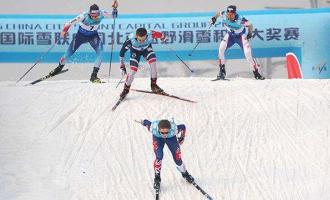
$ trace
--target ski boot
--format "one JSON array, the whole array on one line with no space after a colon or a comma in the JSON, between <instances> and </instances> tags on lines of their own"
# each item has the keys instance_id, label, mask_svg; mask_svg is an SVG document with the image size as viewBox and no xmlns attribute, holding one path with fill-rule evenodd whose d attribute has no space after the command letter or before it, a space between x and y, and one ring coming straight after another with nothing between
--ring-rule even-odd
<instances>
[{"instance_id":1,"label":"ski boot","mask_svg":"<svg viewBox=\"0 0 330 200\"><path fill-rule=\"evenodd\" d=\"M160 188L160 183L161 181L160 174L155 174L154 183L154 188L155 190L159 190Z\"/></svg>"},{"instance_id":2,"label":"ski boot","mask_svg":"<svg viewBox=\"0 0 330 200\"><path fill-rule=\"evenodd\" d=\"M226 64L220 64L219 67L219 74L217 75L217 79L225 79L226 74L225 65Z\"/></svg>"},{"instance_id":3,"label":"ski boot","mask_svg":"<svg viewBox=\"0 0 330 200\"><path fill-rule=\"evenodd\" d=\"M91 75L90 80L92 83L101 83L101 79L97 77L97 74L99 70L100 69L96 67L95 66Z\"/></svg>"},{"instance_id":4,"label":"ski boot","mask_svg":"<svg viewBox=\"0 0 330 200\"><path fill-rule=\"evenodd\" d=\"M194 178L187 172L189 171L184 171L186 172L182 172L183 179L184 178L185 178L187 182L192 183L194 183Z\"/></svg>"},{"instance_id":5,"label":"ski boot","mask_svg":"<svg viewBox=\"0 0 330 200\"><path fill-rule=\"evenodd\" d=\"M62 70L64 66L64 64L60 64L59 62L59 65L53 70L48 74L52 76L53 76L57 74L61 71L62 71Z\"/></svg>"},{"instance_id":6,"label":"ski boot","mask_svg":"<svg viewBox=\"0 0 330 200\"><path fill-rule=\"evenodd\" d=\"M152 92L153 92L157 94L164 94L164 90L162 89L156 84L157 78L151 78L151 88Z\"/></svg>"},{"instance_id":7,"label":"ski boot","mask_svg":"<svg viewBox=\"0 0 330 200\"><path fill-rule=\"evenodd\" d=\"M123 100L129 92L130 86L127 86L125 82L124 88L120 95L120 99Z\"/></svg>"},{"instance_id":8,"label":"ski boot","mask_svg":"<svg viewBox=\"0 0 330 200\"><path fill-rule=\"evenodd\" d=\"M253 72L255 79L259 80L263 80L266 78L262 76L258 71L258 69L254 70Z\"/></svg>"}]
</instances>

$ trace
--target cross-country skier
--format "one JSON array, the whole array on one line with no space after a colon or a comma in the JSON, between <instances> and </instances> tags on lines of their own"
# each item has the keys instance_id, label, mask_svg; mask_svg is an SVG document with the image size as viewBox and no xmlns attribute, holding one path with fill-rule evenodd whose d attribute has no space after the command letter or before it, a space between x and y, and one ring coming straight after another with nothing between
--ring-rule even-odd
<instances>
[{"instance_id":1,"label":"cross-country skier","mask_svg":"<svg viewBox=\"0 0 330 200\"><path fill-rule=\"evenodd\" d=\"M253 73L255 78L261 80L266 79L259 73L258 69L258 65L255 60L252 56L252 51L250 46L249 41L253 36L252 34L253 28L252 24L245 18L240 15L236 12L236 6L231 5L227 7L226 11L217 12L215 16L211 18L210 24L215 24L218 17L221 17L222 22L223 26L227 29L227 33L223 38L220 44L219 49L219 73L217 77L219 79L225 79L226 74L225 65L225 57L224 55L226 50L236 43L240 46L244 53L247 60L253 69Z\"/></svg>"},{"instance_id":2,"label":"cross-country skier","mask_svg":"<svg viewBox=\"0 0 330 200\"><path fill-rule=\"evenodd\" d=\"M154 170L155 174L154 183L154 189L159 189L161 180L161 170L163 155L163 150L165 143L171 152L173 158L177 168L181 173L183 177L190 183L194 183L194 178L189 174L185 167L181 158L181 154L180 145L182 145L184 141L185 137L186 128L184 124L175 125L175 123L165 119L163 120L150 121L146 119L140 122L149 129L148 130L152 133L153 137L153 147L156 157L154 164Z\"/></svg>"},{"instance_id":3,"label":"cross-country skier","mask_svg":"<svg viewBox=\"0 0 330 200\"><path fill-rule=\"evenodd\" d=\"M55 75L63 69L66 60L70 58L83 43L89 43L95 51L97 55L92 74L91 73L90 81L94 83L100 83L101 81L97 76L100 66L102 62L102 51L103 49L99 35L97 30L99 25L104 18L116 17L116 9L118 6L117 0L114 0L112 4L113 10L112 14L106 11L98 9L100 8L95 4L91 5L89 11L79 15L70 21L65 24L63 29L61 33L61 38L66 38L67 33L72 25L79 23L79 28L77 33L75 37L71 42L65 54L60 58L58 67L57 67L52 71L50 73L51 75Z\"/></svg>"},{"instance_id":4,"label":"cross-country skier","mask_svg":"<svg viewBox=\"0 0 330 200\"><path fill-rule=\"evenodd\" d=\"M120 68L123 75L128 74L127 75L123 91L120 95L120 99L124 99L129 92L130 87L134 79L134 77L138 69L139 63L142 55L146 61L147 60L150 66L151 84L151 90L155 93L162 94L164 91L156 84L157 78L156 55L153 50L151 42L155 39L159 39L162 41L166 40L164 33L159 32L151 30L147 30L144 28L138 28L135 33L131 33L126 40L123 45L120 51ZM125 54L127 50L130 50L130 73L127 74L125 63Z\"/></svg>"}]
</instances>

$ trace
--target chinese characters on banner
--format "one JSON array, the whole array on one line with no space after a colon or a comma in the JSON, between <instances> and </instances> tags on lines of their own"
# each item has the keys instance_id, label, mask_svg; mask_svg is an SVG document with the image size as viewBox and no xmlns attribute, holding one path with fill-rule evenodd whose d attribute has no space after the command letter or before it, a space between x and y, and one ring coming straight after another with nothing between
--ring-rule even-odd
<instances>
[{"instance_id":1,"label":"chinese characters on banner","mask_svg":"<svg viewBox=\"0 0 330 200\"><path fill-rule=\"evenodd\" d=\"M56 41L60 38L60 32L41 32L24 31L16 32L1 30L0 35L0 45L35 45L39 46L44 45L50 45ZM174 43L178 44L193 43L217 43L221 41L222 37L226 34L226 30L222 30L217 30L183 30L163 31L168 39L167 43L171 44ZM267 41L274 41L299 40L299 28L295 27L288 27L286 28L276 28L258 29L254 29L253 34L254 40ZM98 32L103 44L111 45L113 35L109 31L105 32L102 30ZM127 36L130 32L116 32L115 44L119 45L123 44ZM70 41L75 37L75 33L68 35L68 39L60 43L60 45L68 45ZM155 40L154 45L160 42Z\"/></svg>"}]
</instances>

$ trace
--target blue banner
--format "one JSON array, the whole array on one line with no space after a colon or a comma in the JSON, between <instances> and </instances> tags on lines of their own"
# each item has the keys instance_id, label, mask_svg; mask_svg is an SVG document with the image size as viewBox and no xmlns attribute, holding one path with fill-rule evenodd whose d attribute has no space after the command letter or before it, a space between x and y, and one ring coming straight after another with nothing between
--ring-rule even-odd
<instances>
[{"instance_id":1,"label":"blue banner","mask_svg":"<svg viewBox=\"0 0 330 200\"><path fill-rule=\"evenodd\" d=\"M300 61L305 78L330 78L330 71L326 69L330 62L330 43L328 39L330 27L330 8L326 9L280 10L243 11L239 13L247 18L254 26L253 37L251 43L254 57L284 57L286 53L291 52L295 53ZM118 53L127 35L140 27L164 32L168 38L167 44L173 49L185 60L212 60L217 58L219 43L226 32L220 21L210 28L208 22L215 13L185 13L185 14L133 15L119 15L114 26L114 19L103 19L98 31L103 44L104 52L104 60L109 59L112 42L114 36L114 60L118 62ZM76 16L70 15L61 16L55 15L0 15L0 62L33 62L50 48L52 44L60 38L60 33L63 28L63 24ZM64 54L70 42L77 32L78 24L70 29L67 41L60 41L44 59L43 62L58 62L59 57ZM92 48L87 44L82 46L72 58L72 62L94 62L95 54ZM175 55L169 53L167 48L159 41L155 41L153 45L159 61L176 61ZM226 59L233 59L244 58L244 55L237 44L226 52ZM193 56L187 56L198 41L200 43Z\"/></svg>"}]
</instances>

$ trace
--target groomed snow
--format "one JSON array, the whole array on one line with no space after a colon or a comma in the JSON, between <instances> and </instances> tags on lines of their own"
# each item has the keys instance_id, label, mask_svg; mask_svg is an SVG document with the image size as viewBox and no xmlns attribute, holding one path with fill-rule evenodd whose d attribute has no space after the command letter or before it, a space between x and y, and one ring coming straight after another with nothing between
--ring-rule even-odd
<instances>
[{"instance_id":1,"label":"groomed snow","mask_svg":"<svg viewBox=\"0 0 330 200\"><path fill-rule=\"evenodd\" d=\"M182 156L188 170L195 178L197 183L216 200L326 200L330 199L330 140L329 136L330 108L330 80L271 80L259 81L243 78L235 78L227 82L211 82L209 78L159 78L159 85L169 93L198 101L194 104L156 95L130 92L127 99L113 113L111 109L123 87L114 88L119 79L110 79L110 83L98 85L79 80L69 81L46 81L34 86L24 86L26 82L22 82L17 85L13 82L0 82L0 199L9 200L91 200L154 199L153 182L153 166L154 154L152 150L151 134L134 120L172 118L178 123L184 123L187 127L187 134L185 142L182 146ZM162 169L161 200L192 200L205 199L200 192L183 180L177 170L166 146ZM149 78L136 78L132 88L149 89Z\"/></svg>"}]
</instances>

